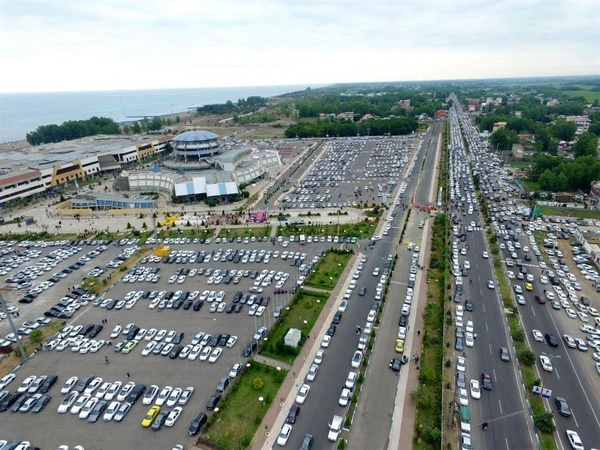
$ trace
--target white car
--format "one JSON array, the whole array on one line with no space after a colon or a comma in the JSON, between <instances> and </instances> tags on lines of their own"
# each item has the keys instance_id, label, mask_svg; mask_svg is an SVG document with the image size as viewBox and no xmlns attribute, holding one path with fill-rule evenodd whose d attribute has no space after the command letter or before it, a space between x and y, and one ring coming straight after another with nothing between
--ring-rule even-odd
<instances>
[{"instance_id":1,"label":"white car","mask_svg":"<svg viewBox=\"0 0 600 450\"><path fill-rule=\"evenodd\" d=\"M566 432L567 438L573 450L584 450L584 447L582 442L577 432L572 430L566 430Z\"/></svg>"},{"instance_id":2,"label":"white car","mask_svg":"<svg viewBox=\"0 0 600 450\"><path fill-rule=\"evenodd\" d=\"M22 382L17 390L18 393L22 393L27 392L32 385L35 381L37 377L32 375L28 377Z\"/></svg>"},{"instance_id":3,"label":"white car","mask_svg":"<svg viewBox=\"0 0 600 450\"><path fill-rule=\"evenodd\" d=\"M72 388L76 385L78 381L78 377L74 376L70 378L69 378L66 383L62 386L61 391L62 394L66 394L69 393Z\"/></svg>"},{"instance_id":4,"label":"white car","mask_svg":"<svg viewBox=\"0 0 600 450\"><path fill-rule=\"evenodd\" d=\"M117 401L112 401L106 410L103 416L103 421L111 421L118 410L121 404L121 403Z\"/></svg>"},{"instance_id":5,"label":"white car","mask_svg":"<svg viewBox=\"0 0 600 450\"><path fill-rule=\"evenodd\" d=\"M538 330L534 329L533 331L532 329L532 334L535 341L539 342L543 342L544 340L543 334Z\"/></svg>"},{"instance_id":6,"label":"white car","mask_svg":"<svg viewBox=\"0 0 600 450\"><path fill-rule=\"evenodd\" d=\"M325 351L322 349L317 350L317 351L313 362L318 365L320 365L323 361Z\"/></svg>"},{"instance_id":7,"label":"white car","mask_svg":"<svg viewBox=\"0 0 600 450\"><path fill-rule=\"evenodd\" d=\"M465 345L468 347L474 347L474 334L472 333L467 332L466 334L465 332Z\"/></svg>"},{"instance_id":8,"label":"white car","mask_svg":"<svg viewBox=\"0 0 600 450\"><path fill-rule=\"evenodd\" d=\"M353 390L358 376L356 372L350 371L348 375L345 383L345 387L351 390Z\"/></svg>"},{"instance_id":9,"label":"white car","mask_svg":"<svg viewBox=\"0 0 600 450\"><path fill-rule=\"evenodd\" d=\"M329 346L331 342L331 336L327 335L325 335L321 343L321 347L325 348L329 347Z\"/></svg>"},{"instance_id":10,"label":"white car","mask_svg":"<svg viewBox=\"0 0 600 450\"><path fill-rule=\"evenodd\" d=\"M223 350L221 349L223 348L216 347L212 352L208 360L211 363L215 363L219 358Z\"/></svg>"},{"instance_id":11,"label":"white car","mask_svg":"<svg viewBox=\"0 0 600 450\"><path fill-rule=\"evenodd\" d=\"M79 413L79 418L82 419L87 419L94 408L100 400L94 397L93 397L88 400Z\"/></svg>"},{"instance_id":12,"label":"white car","mask_svg":"<svg viewBox=\"0 0 600 450\"><path fill-rule=\"evenodd\" d=\"M120 401L125 401L128 396L134 388L136 383L132 382L127 382L121 389L117 396L117 400Z\"/></svg>"},{"instance_id":13,"label":"white car","mask_svg":"<svg viewBox=\"0 0 600 450\"><path fill-rule=\"evenodd\" d=\"M205 346L202 350L199 358L201 362L202 361L207 361L210 356L212 349L210 346Z\"/></svg>"},{"instance_id":14,"label":"white car","mask_svg":"<svg viewBox=\"0 0 600 450\"><path fill-rule=\"evenodd\" d=\"M472 321L470 320L468 320L465 328L466 332L473 333L474 331L474 326Z\"/></svg>"},{"instance_id":15,"label":"white car","mask_svg":"<svg viewBox=\"0 0 600 450\"><path fill-rule=\"evenodd\" d=\"M78 397L78 393L76 392L70 392L63 400L56 411L60 414L65 414L71 407Z\"/></svg>"},{"instance_id":16,"label":"white car","mask_svg":"<svg viewBox=\"0 0 600 450\"><path fill-rule=\"evenodd\" d=\"M93 379L84 390L84 394L88 394L90 395L97 389L102 385L103 379L100 377L96 377L98 378Z\"/></svg>"},{"instance_id":17,"label":"white car","mask_svg":"<svg viewBox=\"0 0 600 450\"><path fill-rule=\"evenodd\" d=\"M195 388L191 386L188 386L182 393L178 400L178 404L181 405L186 405L189 401L195 390Z\"/></svg>"},{"instance_id":18,"label":"white car","mask_svg":"<svg viewBox=\"0 0 600 450\"><path fill-rule=\"evenodd\" d=\"M3 389L15 379L16 375L13 373L9 374L8 374L1 379L0 380L0 390Z\"/></svg>"},{"instance_id":19,"label":"white car","mask_svg":"<svg viewBox=\"0 0 600 450\"><path fill-rule=\"evenodd\" d=\"M242 367L241 363L238 362L233 366L229 373L229 377L231 378L235 378L240 372Z\"/></svg>"},{"instance_id":20,"label":"white car","mask_svg":"<svg viewBox=\"0 0 600 450\"><path fill-rule=\"evenodd\" d=\"M314 381L317 375L319 366L316 364L311 364L306 376L306 381L310 381L310 382Z\"/></svg>"},{"instance_id":21,"label":"white car","mask_svg":"<svg viewBox=\"0 0 600 450\"><path fill-rule=\"evenodd\" d=\"M171 407L175 405L178 401L183 391L181 388L176 388L171 391L171 392L166 402L166 405Z\"/></svg>"},{"instance_id":22,"label":"white car","mask_svg":"<svg viewBox=\"0 0 600 450\"><path fill-rule=\"evenodd\" d=\"M347 406L350 401L351 395L351 390L347 388L343 388L340 397L337 403L341 406Z\"/></svg>"},{"instance_id":23,"label":"white car","mask_svg":"<svg viewBox=\"0 0 600 450\"><path fill-rule=\"evenodd\" d=\"M492 290L495 289L495 286L493 281L492 280L488 280L487 285L488 288Z\"/></svg>"},{"instance_id":24,"label":"white car","mask_svg":"<svg viewBox=\"0 0 600 450\"><path fill-rule=\"evenodd\" d=\"M338 311L343 312L341 313L345 312L348 304L347 300L342 300L338 308Z\"/></svg>"},{"instance_id":25,"label":"white car","mask_svg":"<svg viewBox=\"0 0 600 450\"><path fill-rule=\"evenodd\" d=\"M468 406L468 401L469 403L468 397L467 390L463 388L460 388L458 394L457 398L459 405L464 406Z\"/></svg>"},{"instance_id":26,"label":"white car","mask_svg":"<svg viewBox=\"0 0 600 450\"><path fill-rule=\"evenodd\" d=\"M287 443L291 433L292 429L292 425L285 423L282 427L278 435L276 440L277 444L281 446L285 446Z\"/></svg>"},{"instance_id":27,"label":"white car","mask_svg":"<svg viewBox=\"0 0 600 450\"><path fill-rule=\"evenodd\" d=\"M351 364L352 368L360 368L360 367L362 360L363 355L362 352L357 350L353 355Z\"/></svg>"},{"instance_id":28,"label":"white car","mask_svg":"<svg viewBox=\"0 0 600 450\"><path fill-rule=\"evenodd\" d=\"M231 337L227 340L226 347L229 348L233 348L238 339L238 337L234 335L233 336L229 336Z\"/></svg>"},{"instance_id":29,"label":"white car","mask_svg":"<svg viewBox=\"0 0 600 450\"><path fill-rule=\"evenodd\" d=\"M459 356L457 359L456 369L461 372L465 372L466 370L466 358L462 356Z\"/></svg>"},{"instance_id":30,"label":"white car","mask_svg":"<svg viewBox=\"0 0 600 450\"><path fill-rule=\"evenodd\" d=\"M165 426L170 427L174 426L177 420L181 414L183 409L179 406L177 406L170 411L165 422Z\"/></svg>"},{"instance_id":31,"label":"white car","mask_svg":"<svg viewBox=\"0 0 600 450\"><path fill-rule=\"evenodd\" d=\"M157 398L155 402L156 406L162 406L167 400L173 389L171 386L165 386L160 393Z\"/></svg>"},{"instance_id":32,"label":"white car","mask_svg":"<svg viewBox=\"0 0 600 450\"><path fill-rule=\"evenodd\" d=\"M160 388L156 385L151 385L146 392L143 398L142 403L144 405L149 405L153 403L154 399L158 393Z\"/></svg>"},{"instance_id":33,"label":"white car","mask_svg":"<svg viewBox=\"0 0 600 450\"><path fill-rule=\"evenodd\" d=\"M104 382L100 387L96 393L95 396L100 399L103 399L109 388L110 388L111 384L110 382Z\"/></svg>"},{"instance_id":34,"label":"white car","mask_svg":"<svg viewBox=\"0 0 600 450\"><path fill-rule=\"evenodd\" d=\"M481 395L481 391L479 382L476 380L471 380L470 383L470 393L472 398L475 399L480 399Z\"/></svg>"},{"instance_id":35,"label":"white car","mask_svg":"<svg viewBox=\"0 0 600 450\"><path fill-rule=\"evenodd\" d=\"M87 394L83 394L78 397L76 402L73 405L70 410L70 413L75 415L80 413L82 408L84 407L86 403L90 400L91 396Z\"/></svg>"},{"instance_id":36,"label":"white car","mask_svg":"<svg viewBox=\"0 0 600 450\"><path fill-rule=\"evenodd\" d=\"M296 398L296 403L300 404L304 403L308 395L310 390L310 386L307 384L303 384L299 389Z\"/></svg>"},{"instance_id":37,"label":"white car","mask_svg":"<svg viewBox=\"0 0 600 450\"><path fill-rule=\"evenodd\" d=\"M143 351L142 352L142 356L148 356L152 351L154 349L158 342L153 340L151 340L145 347Z\"/></svg>"},{"instance_id":38,"label":"white car","mask_svg":"<svg viewBox=\"0 0 600 450\"><path fill-rule=\"evenodd\" d=\"M484 251L482 254L482 255L484 259L488 259L489 257L489 255L487 251Z\"/></svg>"},{"instance_id":39,"label":"white car","mask_svg":"<svg viewBox=\"0 0 600 450\"><path fill-rule=\"evenodd\" d=\"M553 372L553 367L550 360L547 356L543 355L540 355L539 358L542 369L547 372Z\"/></svg>"}]
</instances>

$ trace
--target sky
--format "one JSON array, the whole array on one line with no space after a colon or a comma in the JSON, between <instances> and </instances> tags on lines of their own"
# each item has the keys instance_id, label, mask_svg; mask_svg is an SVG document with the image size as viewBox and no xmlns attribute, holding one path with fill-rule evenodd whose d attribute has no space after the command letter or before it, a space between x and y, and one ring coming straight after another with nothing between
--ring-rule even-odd
<instances>
[{"instance_id":1,"label":"sky","mask_svg":"<svg viewBox=\"0 0 600 450\"><path fill-rule=\"evenodd\" d=\"M596 0L428 0L211 0L0 0L0 92L38 92L318 84L355 82L494 78L600 74L600 3Z\"/></svg>"}]
</instances>

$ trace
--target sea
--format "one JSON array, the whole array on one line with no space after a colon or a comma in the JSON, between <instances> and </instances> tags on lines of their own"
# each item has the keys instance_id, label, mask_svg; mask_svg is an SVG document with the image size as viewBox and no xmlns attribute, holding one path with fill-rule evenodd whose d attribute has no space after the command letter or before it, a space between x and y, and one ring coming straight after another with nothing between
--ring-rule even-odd
<instances>
[{"instance_id":1,"label":"sea","mask_svg":"<svg viewBox=\"0 0 600 450\"><path fill-rule=\"evenodd\" d=\"M71 120L85 120L94 116L111 118L118 122L134 121L144 118L184 112L209 104L221 104L230 100L234 103L250 96L270 97L322 86L322 85L284 85L278 86L167 89L153 90L139 90L72 92L30 93L0 93L0 142L6 143L25 139L27 133L35 130L39 125L59 124Z\"/></svg>"}]
</instances>

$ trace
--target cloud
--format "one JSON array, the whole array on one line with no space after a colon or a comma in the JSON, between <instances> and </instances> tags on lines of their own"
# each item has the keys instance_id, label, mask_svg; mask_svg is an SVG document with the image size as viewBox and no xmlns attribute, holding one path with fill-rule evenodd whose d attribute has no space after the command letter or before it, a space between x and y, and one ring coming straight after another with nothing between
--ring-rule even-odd
<instances>
[{"instance_id":1,"label":"cloud","mask_svg":"<svg viewBox=\"0 0 600 450\"><path fill-rule=\"evenodd\" d=\"M0 89L7 92L258 85L385 80L489 77L599 73L598 46L600 25L596 0L558 1L527 0L496 2L485 0L455 0L419 2L388 0L373 2L354 0L227 0L211 1L105 0L101 2L90 0L0 0L0 64L4 69L0 75Z\"/></svg>"}]
</instances>

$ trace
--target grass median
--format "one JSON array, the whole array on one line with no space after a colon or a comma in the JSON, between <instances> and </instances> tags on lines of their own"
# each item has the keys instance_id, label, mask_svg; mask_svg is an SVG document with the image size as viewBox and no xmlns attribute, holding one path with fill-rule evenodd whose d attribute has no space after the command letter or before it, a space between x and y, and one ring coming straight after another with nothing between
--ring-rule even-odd
<instances>
[{"instance_id":1,"label":"grass median","mask_svg":"<svg viewBox=\"0 0 600 450\"><path fill-rule=\"evenodd\" d=\"M206 427L199 442L205 442L214 447L227 449L248 448L253 436L276 396L279 389L287 374L287 370L279 369L252 361L229 390L226 396L219 405L219 410L210 416L207 422Z\"/></svg>"},{"instance_id":2,"label":"grass median","mask_svg":"<svg viewBox=\"0 0 600 450\"><path fill-rule=\"evenodd\" d=\"M225 238L233 237L235 238L242 237L240 238L251 237L258 237L269 236L271 231L271 226L251 227L233 227L229 228L225 226L219 231L218 237Z\"/></svg>"},{"instance_id":3,"label":"grass median","mask_svg":"<svg viewBox=\"0 0 600 450\"><path fill-rule=\"evenodd\" d=\"M330 250L325 256L320 259L316 267L306 279L304 285L310 287L328 290L333 290L352 255L352 251Z\"/></svg>"},{"instance_id":4,"label":"grass median","mask_svg":"<svg viewBox=\"0 0 600 450\"><path fill-rule=\"evenodd\" d=\"M337 216L329 216L325 219L321 218L304 218L307 224L292 224L288 223L278 226L277 231L277 236L288 236L302 234L313 236L347 236L362 239L370 238L374 232L377 222L375 221L364 221L357 223L350 223L336 224Z\"/></svg>"}]
</instances>

